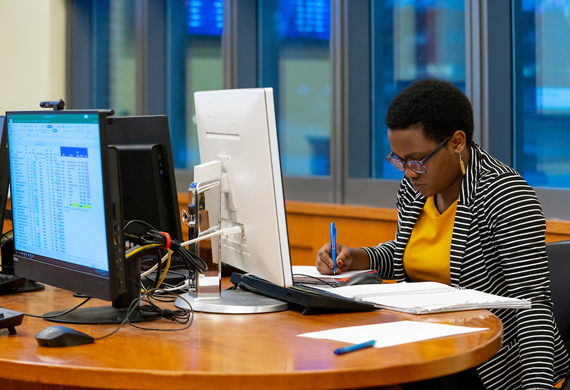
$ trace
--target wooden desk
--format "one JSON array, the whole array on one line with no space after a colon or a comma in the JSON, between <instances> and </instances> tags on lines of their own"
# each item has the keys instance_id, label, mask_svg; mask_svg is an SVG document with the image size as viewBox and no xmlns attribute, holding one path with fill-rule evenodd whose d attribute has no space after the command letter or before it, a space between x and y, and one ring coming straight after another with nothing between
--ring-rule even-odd
<instances>
[{"instance_id":1,"label":"wooden desk","mask_svg":"<svg viewBox=\"0 0 570 390\"><path fill-rule=\"evenodd\" d=\"M425 316L418 316L382 310L368 313L301 315L299 311L249 315L223 315L196 313L193 326L183 332L153 332L125 326L116 334L93 344L63 348L39 347L34 337L39 331L52 324L36 318L26 317L15 335L9 335L7 330L0 330L0 390L40 389L61 390L92 388L117 389L297 389L342 389L390 385L454 373L480 364L494 355L501 345L502 324L498 318L484 310ZM479 327L489 327L489 331L381 349L372 348L343 356L333 355L333 349L347 344L330 341L301 338L297 334L333 328L396 321L406 319ZM32 314L72 307L80 301L65 291L49 287L45 291L0 297L0 306ZM116 326L80 326L75 327L95 337L99 337L111 332ZM167 328L176 327L159 321L146 325ZM91 306L100 305L102 301L93 301Z\"/></svg>"}]
</instances>

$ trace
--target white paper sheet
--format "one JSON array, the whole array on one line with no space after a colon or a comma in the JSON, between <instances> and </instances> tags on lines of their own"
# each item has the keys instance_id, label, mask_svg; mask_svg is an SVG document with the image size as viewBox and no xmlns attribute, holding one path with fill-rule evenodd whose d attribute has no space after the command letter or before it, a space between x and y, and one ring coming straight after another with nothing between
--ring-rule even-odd
<instances>
[{"instance_id":1,"label":"white paper sheet","mask_svg":"<svg viewBox=\"0 0 570 390\"><path fill-rule=\"evenodd\" d=\"M323 331L302 334L297 336L338 341L355 344L362 343L371 340L376 340L375 347L380 348L420 341L488 330L488 328L483 328L467 327L443 324L414 321L400 321L396 322L340 328Z\"/></svg>"}]
</instances>

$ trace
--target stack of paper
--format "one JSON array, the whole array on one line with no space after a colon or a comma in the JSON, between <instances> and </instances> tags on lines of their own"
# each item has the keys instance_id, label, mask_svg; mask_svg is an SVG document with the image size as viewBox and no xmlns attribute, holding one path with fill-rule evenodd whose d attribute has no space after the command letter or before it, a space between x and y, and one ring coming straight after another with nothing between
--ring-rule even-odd
<instances>
[{"instance_id":1,"label":"stack of paper","mask_svg":"<svg viewBox=\"0 0 570 390\"><path fill-rule=\"evenodd\" d=\"M357 285L327 289L327 291L341 296L374 304L378 307L415 314L423 314L452 311L479 309L500 308L525 309L531 307L531 302L527 300L504 297L473 290L455 288L441 283L431 282L419 282L413 283L379 284Z\"/></svg>"}]
</instances>

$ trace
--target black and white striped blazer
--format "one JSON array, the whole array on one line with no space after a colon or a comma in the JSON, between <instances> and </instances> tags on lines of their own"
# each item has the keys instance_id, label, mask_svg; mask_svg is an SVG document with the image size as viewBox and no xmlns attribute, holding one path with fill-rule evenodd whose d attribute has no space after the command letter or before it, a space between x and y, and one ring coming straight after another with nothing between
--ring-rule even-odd
<instances>
[{"instance_id":1,"label":"black and white striped blazer","mask_svg":"<svg viewBox=\"0 0 570 390\"><path fill-rule=\"evenodd\" d=\"M540 204L533 190L517 172L492 157L473 143L469 162L459 196L451 244L450 270L452 286L468 288L503 296L530 299L533 308L522 310L490 310L503 321L503 346L493 358L478 367L477 371L486 389L549 389L564 377L569 365L568 356L562 342L553 317L549 283L549 275L545 245L545 221ZM408 280L403 267L403 254L417 219L427 199L414 189L404 176L397 196L398 226L395 240L370 248L364 248L369 254L371 267L379 271L381 277L395 279L398 283Z\"/></svg>"}]
</instances>

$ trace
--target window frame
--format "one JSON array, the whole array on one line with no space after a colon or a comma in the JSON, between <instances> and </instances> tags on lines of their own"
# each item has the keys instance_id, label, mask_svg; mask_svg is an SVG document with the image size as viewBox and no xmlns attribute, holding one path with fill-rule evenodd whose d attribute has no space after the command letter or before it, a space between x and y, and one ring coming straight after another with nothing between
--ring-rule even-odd
<instances>
[{"instance_id":1,"label":"window frame","mask_svg":"<svg viewBox=\"0 0 570 390\"><path fill-rule=\"evenodd\" d=\"M516 137L516 124L518 116L522 117L522 105L517 104L517 100L515 97L522 99L522 88L517 88L517 85L522 85L522 69L517 68L517 53L522 50L522 38L519 32L516 28L516 23L517 15L522 12L522 1L511 0L510 7L512 25L511 33L512 39L512 45L511 52L513 53L512 64L512 71L513 89L512 93L511 110L513 114L512 137L513 154L512 159L516 169L516 150L515 145L521 145L522 140ZM570 220L570 189L557 189L535 186L534 189L542 206L546 219L565 220Z\"/></svg>"},{"instance_id":2,"label":"window frame","mask_svg":"<svg viewBox=\"0 0 570 390\"><path fill-rule=\"evenodd\" d=\"M373 58L375 21L370 19L380 0L331 0L331 32L330 49L331 71L331 175L324 177L283 177L286 200L372 206L388 208L395 208L398 180L371 179L372 152L369 147L374 121L381 119L374 117L374 70ZM516 33L517 0L465 0L466 70L466 93L473 105L476 127L474 140L504 163L513 166L515 159L517 108L517 80L520 76L516 63L520 40ZM135 17L137 61L137 115L168 114L173 140L185 125L185 116L177 107L184 107L186 98L180 90L169 86L185 81L183 72L174 65L179 59L181 41L175 33L184 21L179 0L142 0L136 2ZM224 88L251 88L263 85L275 75L270 69L273 59L264 54L263 47L267 42L257 24L267 22L269 11L257 0L224 0L224 32L222 36L222 56L224 64ZM106 75L97 43L104 25L93 22L108 0L67 0L68 9L67 30L68 67L67 86L67 108L107 108L108 100L101 89ZM570 197L567 190L536 187L536 192L542 204L546 218L570 220ZM176 170L178 191L185 193L193 178L191 170Z\"/></svg>"}]
</instances>

